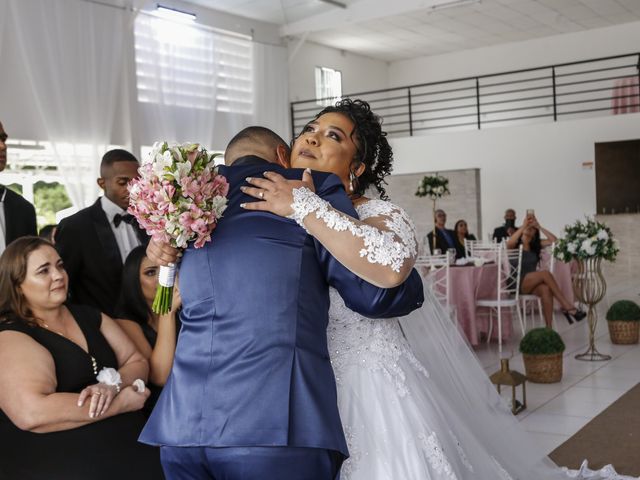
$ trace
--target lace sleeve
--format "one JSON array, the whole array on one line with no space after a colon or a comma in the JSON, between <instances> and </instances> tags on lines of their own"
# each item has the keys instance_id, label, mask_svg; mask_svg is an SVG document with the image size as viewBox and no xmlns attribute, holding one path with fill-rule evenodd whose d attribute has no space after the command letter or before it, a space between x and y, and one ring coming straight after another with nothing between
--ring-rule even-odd
<instances>
[{"instance_id":1,"label":"lace sleeve","mask_svg":"<svg viewBox=\"0 0 640 480\"><path fill-rule=\"evenodd\" d=\"M415 229L412 222L404 210L390 203L379 200L370 200L358 207L358 212L361 218L359 221L332 208L330 204L305 187L293 190L294 201L292 205L293 213L290 217L307 230L304 221L308 214L314 213L316 218L321 220L328 228L338 232L348 231L353 236L362 240L363 244L359 251L359 256L366 259L369 263L389 267L395 272L400 272L403 267L412 267L417 253L417 245Z\"/></svg>"}]
</instances>

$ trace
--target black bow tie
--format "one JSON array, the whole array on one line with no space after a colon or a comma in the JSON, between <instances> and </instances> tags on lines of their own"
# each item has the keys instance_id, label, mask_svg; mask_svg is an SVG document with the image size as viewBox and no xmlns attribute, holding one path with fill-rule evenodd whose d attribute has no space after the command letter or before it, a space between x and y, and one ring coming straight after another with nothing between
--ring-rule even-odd
<instances>
[{"instance_id":1,"label":"black bow tie","mask_svg":"<svg viewBox=\"0 0 640 480\"><path fill-rule=\"evenodd\" d=\"M113 218L113 222L116 228L119 227L120 223L124 221L126 223L130 225L134 225L136 221L134 216L130 214L126 214L122 215L118 213L116 214L115 214Z\"/></svg>"}]
</instances>

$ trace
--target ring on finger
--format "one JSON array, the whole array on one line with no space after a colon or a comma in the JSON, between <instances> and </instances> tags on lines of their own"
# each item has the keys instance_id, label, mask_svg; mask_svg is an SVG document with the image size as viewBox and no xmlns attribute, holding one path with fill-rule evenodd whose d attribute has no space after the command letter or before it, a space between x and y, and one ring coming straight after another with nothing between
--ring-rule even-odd
<instances>
[{"instance_id":1,"label":"ring on finger","mask_svg":"<svg viewBox=\"0 0 640 480\"><path fill-rule=\"evenodd\" d=\"M260 199L264 199L264 192L262 191L261 190L258 194L258 195Z\"/></svg>"}]
</instances>

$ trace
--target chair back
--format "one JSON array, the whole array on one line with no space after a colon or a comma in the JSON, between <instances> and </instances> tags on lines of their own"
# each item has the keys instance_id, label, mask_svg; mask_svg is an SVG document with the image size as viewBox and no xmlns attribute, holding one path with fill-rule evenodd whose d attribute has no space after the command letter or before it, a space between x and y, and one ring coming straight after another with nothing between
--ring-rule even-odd
<instances>
[{"instance_id":1,"label":"chair back","mask_svg":"<svg viewBox=\"0 0 640 480\"><path fill-rule=\"evenodd\" d=\"M465 240L465 251L467 257L482 258L487 261L492 261L497 262L497 251L505 248L505 244L493 242L484 242L476 240Z\"/></svg>"},{"instance_id":2,"label":"chair back","mask_svg":"<svg viewBox=\"0 0 640 480\"><path fill-rule=\"evenodd\" d=\"M522 259L522 245L515 249L503 249L499 251L498 286L500 292L498 298L515 298L516 302L518 301L520 288L520 283Z\"/></svg>"},{"instance_id":3,"label":"chair back","mask_svg":"<svg viewBox=\"0 0 640 480\"><path fill-rule=\"evenodd\" d=\"M555 247L555 241L550 246L546 247L541 251L539 269L542 270L547 270L553 274L555 267L555 258L553 254Z\"/></svg>"},{"instance_id":4,"label":"chair back","mask_svg":"<svg viewBox=\"0 0 640 480\"><path fill-rule=\"evenodd\" d=\"M475 297L482 300L493 300L499 303L501 300L512 299L518 301L521 270L522 254L522 247L521 245L516 249L507 249L503 247L494 249L495 261L497 271L495 288L496 298L480 297L478 291L479 287L483 284L482 280L479 281ZM485 270L483 269L480 274L481 278Z\"/></svg>"},{"instance_id":5,"label":"chair back","mask_svg":"<svg viewBox=\"0 0 640 480\"><path fill-rule=\"evenodd\" d=\"M423 277L437 299L444 307L448 309L450 304L450 263L454 260L447 251L446 253L441 255L421 256L417 258L415 266Z\"/></svg>"}]
</instances>

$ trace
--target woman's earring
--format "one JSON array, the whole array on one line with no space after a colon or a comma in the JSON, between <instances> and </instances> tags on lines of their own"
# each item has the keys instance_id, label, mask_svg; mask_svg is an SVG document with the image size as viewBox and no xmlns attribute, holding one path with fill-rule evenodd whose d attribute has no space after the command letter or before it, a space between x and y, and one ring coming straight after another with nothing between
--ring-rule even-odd
<instances>
[{"instance_id":1,"label":"woman's earring","mask_svg":"<svg viewBox=\"0 0 640 480\"><path fill-rule=\"evenodd\" d=\"M353 192L354 190L354 180L356 180L356 177L354 173L352 172L350 172L349 178L350 176L349 188L350 192Z\"/></svg>"}]
</instances>

